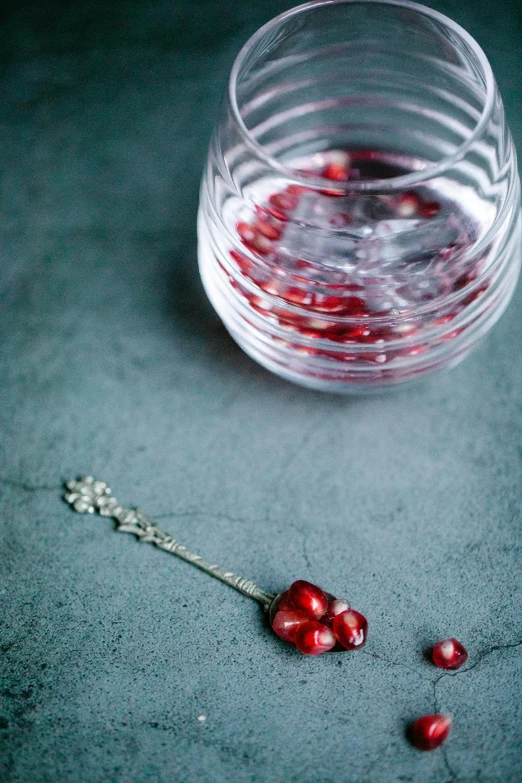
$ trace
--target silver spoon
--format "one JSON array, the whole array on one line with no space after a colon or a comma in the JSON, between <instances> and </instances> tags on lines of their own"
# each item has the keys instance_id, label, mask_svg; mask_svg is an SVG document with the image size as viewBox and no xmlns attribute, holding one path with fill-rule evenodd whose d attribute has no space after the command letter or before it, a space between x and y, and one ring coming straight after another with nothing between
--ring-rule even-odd
<instances>
[{"instance_id":1,"label":"silver spoon","mask_svg":"<svg viewBox=\"0 0 522 783\"><path fill-rule=\"evenodd\" d=\"M91 476L85 476L65 483L67 490L63 498L79 513L98 513L103 516L112 517L116 522L116 531L135 534L140 541L150 543L161 549L177 556L232 587L241 593L258 601L267 612L272 603L278 596L266 592L250 581L208 561L199 555L191 551L144 517L140 510L121 506L111 492L106 483L96 480Z\"/></svg>"}]
</instances>

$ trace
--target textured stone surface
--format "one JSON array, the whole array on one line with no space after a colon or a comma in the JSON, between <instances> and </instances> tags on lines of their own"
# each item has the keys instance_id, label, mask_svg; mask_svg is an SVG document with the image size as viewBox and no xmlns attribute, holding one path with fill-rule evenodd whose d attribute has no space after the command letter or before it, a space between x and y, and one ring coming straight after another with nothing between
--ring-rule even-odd
<instances>
[{"instance_id":1,"label":"textured stone surface","mask_svg":"<svg viewBox=\"0 0 522 783\"><path fill-rule=\"evenodd\" d=\"M2 427L0 465L2 504L2 694L0 726L3 783L514 783L522 779L520 518L521 506L521 290L490 337L465 364L414 389L374 399L343 399L308 392L281 381L254 365L227 337L203 298L195 269L195 222L198 182L215 108L234 54L252 30L289 4L177 0L26 2L4 2L0 29L2 216ZM88 471L109 482L120 501L139 505L188 545L277 591L298 577L315 581L336 595L346 595L370 620L369 644L359 653L308 659L267 631L258 606L172 557L112 532L109 520L72 514L60 498L60 481ZM522 142L519 2L448 2L437 3L478 37L493 62L516 140ZM455 713L455 729L444 750L423 755L407 744L404 729L408 720L436 709ZM465 669L443 674L422 657L427 644L455 635L471 653Z\"/></svg>"}]
</instances>

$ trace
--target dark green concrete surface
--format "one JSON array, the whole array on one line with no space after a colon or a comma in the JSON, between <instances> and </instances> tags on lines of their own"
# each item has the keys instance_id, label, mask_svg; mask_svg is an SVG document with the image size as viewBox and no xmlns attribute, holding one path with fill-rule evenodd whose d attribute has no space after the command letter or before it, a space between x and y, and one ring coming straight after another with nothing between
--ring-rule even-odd
<instances>
[{"instance_id":1,"label":"dark green concrete surface","mask_svg":"<svg viewBox=\"0 0 522 783\"><path fill-rule=\"evenodd\" d=\"M373 399L345 399L312 393L280 381L252 363L228 338L203 298L195 267L195 220L199 177L216 106L235 52L253 30L289 4L272 0L169 0L18 2L2 3L0 31L2 338L1 456L2 618L1 783L519 783L522 779L522 594L520 577L522 452L520 288L505 316L481 347L460 367L409 390ZM120 500L140 505L183 541L275 591L302 576L346 596L370 618L370 640L365 652L314 659L302 657L267 631L257 605L165 554L113 533L109 521L72 514L60 499L60 481L87 470L109 482ZM493 63L517 144L522 144L522 11L517 1L437 2L479 39ZM455 730L444 749L423 755L406 743L405 726L411 718L436 709L455 713ZM467 667L443 676L422 657L425 646L451 634L457 636L471 652Z\"/></svg>"}]
</instances>

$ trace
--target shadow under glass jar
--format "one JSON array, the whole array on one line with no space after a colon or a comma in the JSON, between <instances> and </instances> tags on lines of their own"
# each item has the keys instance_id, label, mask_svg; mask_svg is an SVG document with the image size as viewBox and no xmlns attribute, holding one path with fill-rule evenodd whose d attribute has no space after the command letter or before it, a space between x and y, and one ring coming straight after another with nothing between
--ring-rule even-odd
<instances>
[{"instance_id":1,"label":"shadow under glass jar","mask_svg":"<svg viewBox=\"0 0 522 783\"><path fill-rule=\"evenodd\" d=\"M198 228L200 274L208 296L233 338L256 361L279 375L309 387L336 392L368 392L415 379L428 372L453 365L464 358L500 317L514 291L521 259L520 187L514 148L490 65L477 43L457 24L435 11L413 3L390 0L324 0L295 8L266 24L246 43L236 60L213 139L202 184Z\"/></svg>"}]
</instances>

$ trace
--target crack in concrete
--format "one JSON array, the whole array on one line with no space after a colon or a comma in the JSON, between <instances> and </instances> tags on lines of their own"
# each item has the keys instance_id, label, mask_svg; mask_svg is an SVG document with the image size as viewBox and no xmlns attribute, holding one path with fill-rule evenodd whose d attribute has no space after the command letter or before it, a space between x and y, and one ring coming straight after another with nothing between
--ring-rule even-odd
<instances>
[{"instance_id":1,"label":"crack in concrete","mask_svg":"<svg viewBox=\"0 0 522 783\"><path fill-rule=\"evenodd\" d=\"M303 532L302 541L302 549L303 557L308 568L310 573L312 573L312 564L308 553L307 544L307 536Z\"/></svg>"},{"instance_id":2,"label":"crack in concrete","mask_svg":"<svg viewBox=\"0 0 522 783\"><path fill-rule=\"evenodd\" d=\"M442 754L442 758L445 766L450 776L448 783L457 783L457 775L456 773L450 764L447 755L447 747L443 744L441 748Z\"/></svg>"},{"instance_id":3,"label":"crack in concrete","mask_svg":"<svg viewBox=\"0 0 522 783\"><path fill-rule=\"evenodd\" d=\"M280 479L282 478L296 458L302 451L305 446L309 443L318 427L323 416L319 416L318 420L312 421L311 425L305 432L301 440L290 453L287 457L285 461L281 466L280 471Z\"/></svg>"},{"instance_id":4,"label":"crack in concrete","mask_svg":"<svg viewBox=\"0 0 522 783\"><path fill-rule=\"evenodd\" d=\"M433 692L434 714L440 711L437 689L438 684L444 679L451 677L461 676L472 671L486 658L494 652L512 649L522 646L522 640L504 645L495 645L478 654L477 658L472 665L467 668L452 672L444 672L432 681ZM448 749L444 744L441 749L445 766L451 776L449 783L458 783L458 775L450 763L448 756Z\"/></svg>"},{"instance_id":5,"label":"crack in concrete","mask_svg":"<svg viewBox=\"0 0 522 783\"><path fill-rule=\"evenodd\" d=\"M403 663L389 659L383 655L364 649L360 652L362 654L380 661L384 663L389 666L393 666L407 669L407 670L412 672L422 679L425 682L431 682L431 680L423 675L422 673L413 667Z\"/></svg>"},{"instance_id":6,"label":"crack in concrete","mask_svg":"<svg viewBox=\"0 0 522 783\"><path fill-rule=\"evenodd\" d=\"M221 519L236 523L244 524L248 524L248 520L242 517L229 516L228 514L210 511L187 510L185 511L168 512L157 514L152 514L148 515L153 522L153 520L172 519L182 519L201 518L206 517L216 519Z\"/></svg>"},{"instance_id":7,"label":"crack in concrete","mask_svg":"<svg viewBox=\"0 0 522 783\"><path fill-rule=\"evenodd\" d=\"M436 712L438 708L437 690L437 686L440 681L448 677L453 677L462 676L472 671L487 657L494 652L499 651L503 651L516 648L522 646L522 640L519 641L502 645L495 645L488 648L483 651L478 653L477 659L469 667L453 672L448 671L441 674L437 679L433 681L433 691L435 708Z\"/></svg>"},{"instance_id":8,"label":"crack in concrete","mask_svg":"<svg viewBox=\"0 0 522 783\"><path fill-rule=\"evenodd\" d=\"M62 484L58 485L32 485L26 482L21 481L8 478L0 478L0 485L12 486L12 487L20 489L27 492L35 492L46 491L61 492L63 488Z\"/></svg>"}]
</instances>

